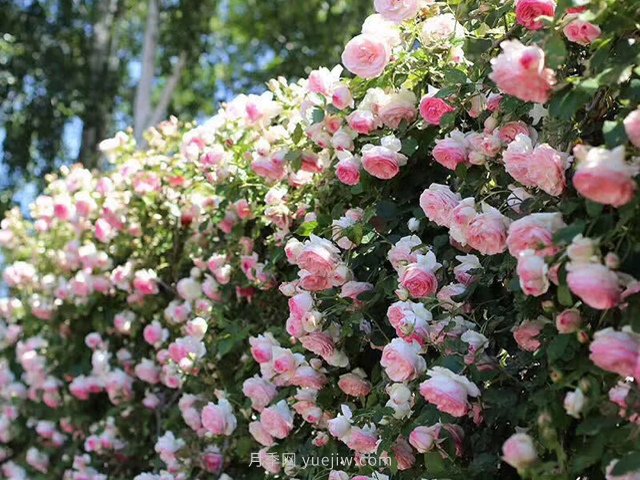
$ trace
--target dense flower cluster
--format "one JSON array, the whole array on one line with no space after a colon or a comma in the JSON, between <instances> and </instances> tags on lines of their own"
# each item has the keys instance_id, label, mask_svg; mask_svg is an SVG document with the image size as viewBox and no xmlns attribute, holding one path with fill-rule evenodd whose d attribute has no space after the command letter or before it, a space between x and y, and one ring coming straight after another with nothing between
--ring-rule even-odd
<instances>
[{"instance_id":1,"label":"dense flower cluster","mask_svg":"<svg viewBox=\"0 0 640 480\"><path fill-rule=\"evenodd\" d=\"M146 132L146 149L137 149L130 133L122 132L100 144L108 166L100 173L75 165L49 176L46 191L34 201L27 216L13 209L1 223L0 242L6 262L2 276L8 295L0 301L0 474L7 479L60 478L67 480L183 480L199 478L317 478L339 480L439 478L640 479L640 206L636 177L640 171L640 52L637 33L638 4L622 0L562 1L549 0L481 1L374 0L375 13L344 49L341 67L317 69L295 83L274 79L264 94L239 95L200 126L169 120Z\"/></svg>"}]
</instances>

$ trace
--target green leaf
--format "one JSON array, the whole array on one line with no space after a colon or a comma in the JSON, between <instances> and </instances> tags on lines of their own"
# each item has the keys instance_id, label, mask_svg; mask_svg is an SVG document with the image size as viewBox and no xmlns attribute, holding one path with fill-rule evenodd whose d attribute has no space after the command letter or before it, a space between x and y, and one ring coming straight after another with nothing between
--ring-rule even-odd
<instances>
[{"instance_id":1,"label":"green leaf","mask_svg":"<svg viewBox=\"0 0 640 480\"><path fill-rule=\"evenodd\" d=\"M296 231L296 234L301 236L308 237L315 231L318 226L318 222L316 221L312 221L310 222L306 222L301 225L300 226Z\"/></svg>"},{"instance_id":2,"label":"green leaf","mask_svg":"<svg viewBox=\"0 0 640 480\"><path fill-rule=\"evenodd\" d=\"M558 335L550 342L546 352L550 362L554 362L562 357L568 346L572 338L572 335Z\"/></svg>"},{"instance_id":3,"label":"green leaf","mask_svg":"<svg viewBox=\"0 0 640 480\"><path fill-rule=\"evenodd\" d=\"M554 234L553 238L554 244L567 243L571 243L574 237L578 235L583 233L586 224L582 221L579 221L559 230Z\"/></svg>"},{"instance_id":4,"label":"green leaf","mask_svg":"<svg viewBox=\"0 0 640 480\"><path fill-rule=\"evenodd\" d=\"M312 120L314 124L319 123L323 121L325 117L325 111L319 108L317 108L313 110L312 115Z\"/></svg>"},{"instance_id":5,"label":"green leaf","mask_svg":"<svg viewBox=\"0 0 640 480\"><path fill-rule=\"evenodd\" d=\"M567 285L560 285L557 290L557 294L558 300L561 305L569 307L573 305L574 303L572 296L569 289Z\"/></svg>"},{"instance_id":6,"label":"green leaf","mask_svg":"<svg viewBox=\"0 0 640 480\"><path fill-rule=\"evenodd\" d=\"M611 473L611 475L617 476L640 470L640 452L631 452L625 456L620 459L615 465Z\"/></svg>"},{"instance_id":7,"label":"green leaf","mask_svg":"<svg viewBox=\"0 0 640 480\"><path fill-rule=\"evenodd\" d=\"M552 68L557 68L563 64L567 55L567 51L564 40L559 34L554 34L545 45L545 49L547 56L547 64Z\"/></svg>"},{"instance_id":8,"label":"green leaf","mask_svg":"<svg viewBox=\"0 0 640 480\"><path fill-rule=\"evenodd\" d=\"M603 128L603 132L607 148L611 149L616 147L627 142L627 136L622 119L617 121L605 121Z\"/></svg>"}]
</instances>

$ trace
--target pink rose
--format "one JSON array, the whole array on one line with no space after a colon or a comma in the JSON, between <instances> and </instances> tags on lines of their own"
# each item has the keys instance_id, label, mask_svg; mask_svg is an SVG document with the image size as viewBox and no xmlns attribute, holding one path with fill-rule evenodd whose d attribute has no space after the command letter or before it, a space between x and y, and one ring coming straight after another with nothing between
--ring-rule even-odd
<instances>
[{"instance_id":1,"label":"pink rose","mask_svg":"<svg viewBox=\"0 0 640 480\"><path fill-rule=\"evenodd\" d=\"M401 166L405 165L407 161L407 157L400 152L401 147L401 143L396 137L392 136L382 137L380 146L375 146L370 144L366 145L362 148L362 166L368 173L377 178L384 180L389 180L397 175Z\"/></svg>"},{"instance_id":2,"label":"pink rose","mask_svg":"<svg viewBox=\"0 0 640 480\"><path fill-rule=\"evenodd\" d=\"M416 263L418 258L417 255L418 253L416 248L423 244L420 238L414 235L411 235L400 239L389 251L387 257L394 269L398 271L403 267L411 263Z\"/></svg>"},{"instance_id":3,"label":"pink rose","mask_svg":"<svg viewBox=\"0 0 640 480\"><path fill-rule=\"evenodd\" d=\"M463 245L466 245L468 240L467 237L469 225L478 215L475 204L474 198L470 197L461 200L451 212L450 232L449 232L451 239Z\"/></svg>"},{"instance_id":4,"label":"pink rose","mask_svg":"<svg viewBox=\"0 0 640 480\"><path fill-rule=\"evenodd\" d=\"M276 397L277 391L275 386L270 382L256 375L255 376L244 381L243 386L243 393L252 401L252 408L260 412Z\"/></svg>"},{"instance_id":5,"label":"pink rose","mask_svg":"<svg viewBox=\"0 0 640 480\"><path fill-rule=\"evenodd\" d=\"M597 26L587 21L575 19L564 27L563 32L569 41L585 46L590 44L601 35L601 29Z\"/></svg>"},{"instance_id":6,"label":"pink rose","mask_svg":"<svg viewBox=\"0 0 640 480\"><path fill-rule=\"evenodd\" d=\"M460 195L452 192L448 186L435 183L433 183L420 195L420 206L428 219L441 226L450 226L452 210L457 206L461 199Z\"/></svg>"},{"instance_id":7,"label":"pink rose","mask_svg":"<svg viewBox=\"0 0 640 480\"><path fill-rule=\"evenodd\" d=\"M590 346L590 358L593 363L600 368L606 371L616 373L623 377L631 376L640 380L640 337L636 334L626 331L616 331L611 328L607 328L595 333L594 338Z\"/></svg>"},{"instance_id":8,"label":"pink rose","mask_svg":"<svg viewBox=\"0 0 640 480\"><path fill-rule=\"evenodd\" d=\"M547 103L552 87L555 83L555 73L544 66L545 60L544 51L536 46L525 46L517 40L508 40L501 43L503 53L491 60L493 70L490 77L502 92L516 97L526 102Z\"/></svg>"},{"instance_id":9,"label":"pink rose","mask_svg":"<svg viewBox=\"0 0 640 480\"><path fill-rule=\"evenodd\" d=\"M148 269L146 270L140 270L136 272L133 281L133 285L137 292L143 295L154 295L158 293L157 274L152 270Z\"/></svg>"},{"instance_id":10,"label":"pink rose","mask_svg":"<svg viewBox=\"0 0 640 480\"><path fill-rule=\"evenodd\" d=\"M384 125L392 129L397 129L402 121L410 122L414 120L416 116L416 104L417 100L415 94L409 90L403 89L395 93L388 95L385 100L380 106L378 113L379 118Z\"/></svg>"},{"instance_id":11,"label":"pink rose","mask_svg":"<svg viewBox=\"0 0 640 480\"><path fill-rule=\"evenodd\" d=\"M463 134L457 130L452 132L449 137L436 141L436 145L432 152L433 157L438 163L451 170L455 170L458 166L467 162L468 160L468 146Z\"/></svg>"},{"instance_id":12,"label":"pink rose","mask_svg":"<svg viewBox=\"0 0 640 480\"><path fill-rule=\"evenodd\" d=\"M432 96L424 96L421 101L419 108L421 116L428 124L438 126L443 118L447 113L454 112L455 108L452 107L443 100Z\"/></svg>"},{"instance_id":13,"label":"pink rose","mask_svg":"<svg viewBox=\"0 0 640 480\"><path fill-rule=\"evenodd\" d=\"M549 194L555 196L560 195L566 187L565 172L568 165L566 156L546 144L539 145L532 149L531 139L527 136L518 135L515 141L511 142L504 153L503 158L507 172L515 179L525 186L539 188Z\"/></svg>"},{"instance_id":14,"label":"pink rose","mask_svg":"<svg viewBox=\"0 0 640 480\"><path fill-rule=\"evenodd\" d=\"M275 405L264 409L260 416L260 422L267 433L276 438L283 439L287 437L293 428L293 415L285 400L282 400Z\"/></svg>"},{"instance_id":15,"label":"pink rose","mask_svg":"<svg viewBox=\"0 0 640 480\"><path fill-rule=\"evenodd\" d=\"M341 183L351 186L357 185L360 181L360 176L361 164L357 157L349 154L340 159L340 160L336 165L336 176Z\"/></svg>"},{"instance_id":16,"label":"pink rose","mask_svg":"<svg viewBox=\"0 0 640 480\"><path fill-rule=\"evenodd\" d=\"M416 427L409 436L409 443L420 453L425 453L433 448L439 436L441 428L440 424L437 424L430 427L424 426Z\"/></svg>"},{"instance_id":17,"label":"pink rose","mask_svg":"<svg viewBox=\"0 0 640 480\"><path fill-rule=\"evenodd\" d=\"M217 436L221 435L228 436L232 434L236 427L237 423L236 417L233 414L233 410L230 403L225 399L220 399L217 406L210 401L202 410L201 417L203 427L209 432Z\"/></svg>"},{"instance_id":18,"label":"pink rose","mask_svg":"<svg viewBox=\"0 0 640 480\"><path fill-rule=\"evenodd\" d=\"M414 298L425 298L433 295L437 292L438 282L436 276L430 270L422 268L419 264L412 264L405 268L400 278L400 285L408 291L410 296Z\"/></svg>"},{"instance_id":19,"label":"pink rose","mask_svg":"<svg viewBox=\"0 0 640 480\"><path fill-rule=\"evenodd\" d=\"M516 6L515 10L517 22L521 25L530 30L540 30L545 25L540 21L536 20L541 16L554 17L556 5L556 0L516 0Z\"/></svg>"},{"instance_id":20,"label":"pink rose","mask_svg":"<svg viewBox=\"0 0 640 480\"><path fill-rule=\"evenodd\" d=\"M557 315L555 321L558 332L562 334L566 334L575 333L580 328L582 323L582 319L580 313L577 309L567 309Z\"/></svg>"},{"instance_id":21,"label":"pink rose","mask_svg":"<svg viewBox=\"0 0 640 480\"><path fill-rule=\"evenodd\" d=\"M333 272L340 261L340 251L333 243L328 240L312 235L306 243L297 259L297 263L300 268L316 274L327 274Z\"/></svg>"},{"instance_id":22,"label":"pink rose","mask_svg":"<svg viewBox=\"0 0 640 480\"><path fill-rule=\"evenodd\" d=\"M632 144L639 148L640 148L640 107L627 115L624 120L624 127L627 135Z\"/></svg>"},{"instance_id":23,"label":"pink rose","mask_svg":"<svg viewBox=\"0 0 640 480\"><path fill-rule=\"evenodd\" d=\"M398 470L402 471L412 468L416 460L410 445L404 437L399 437L396 441L392 446L392 451L394 455L398 465Z\"/></svg>"},{"instance_id":24,"label":"pink rose","mask_svg":"<svg viewBox=\"0 0 640 480\"><path fill-rule=\"evenodd\" d=\"M276 340L272 337L270 333L256 337L252 337L249 339L251 354L256 362L261 364L271 361L273 354L273 348L279 346Z\"/></svg>"},{"instance_id":25,"label":"pink rose","mask_svg":"<svg viewBox=\"0 0 640 480\"><path fill-rule=\"evenodd\" d=\"M637 186L633 178L639 171L638 165L629 164L625 162L625 146L619 146L612 150L608 150L604 148L590 148L578 145L574 150L574 154L579 159L573 181L574 186L581 195L597 203L619 207L628 203L634 198Z\"/></svg>"},{"instance_id":26,"label":"pink rose","mask_svg":"<svg viewBox=\"0 0 640 480\"><path fill-rule=\"evenodd\" d=\"M426 365L424 358L420 354L420 345L416 342L409 343L399 338L394 338L389 344L385 346L382 355L381 363L390 379L395 382L412 381L425 371Z\"/></svg>"},{"instance_id":27,"label":"pink rose","mask_svg":"<svg viewBox=\"0 0 640 480\"><path fill-rule=\"evenodd\" d=\"M371 454L376 452L380 440L374 428L366 428L352 427L346 443L348 447L356 452L364 454Z\"/></svg>"},{"instance_id":28,"label":"pink rose","mask_svg":"<svg viewBox=\"0 0 640 480\"><path fill-rule=\"evenodd\" d=\"M419 390L421 395L430 403L435 405L442 412L447 413L455 417L461 417L467 414L470 409L469 396L476 397L480 395L478 387L464 376L458 375L443 367L435 367L426 373L431 377L420 385Z\"/></svg>"},{"instance_id":29,"label":"pink rose","mask_svg":"<svg viewBox=\"0 0 640 480\"><path fill-rule=\"evenodd\" d=\"M363 135L367 135L379 127L381 123L379 119L369 110L355 110L347 119L350 128L357 133Z\"/></svg>"},{"instance_id":30,"label":"pink rose","mask_svg":"<svg viewBox=\"0 0 640 480\"><path fill-rule=\"evenodd\" d=\"M335 351L335 345L331 336L322 332L312 332L300 338L300 341L304 348L321 357L325 360L333 355Z\"/></svg>"},{"instance_id":31,"label":"pink rose","mask_svg":"<svg viewBox=\"0 0 640 480\"><path fill-rule=\"evenodd\" d=\"M537 460L537 454L532 440L530 436L524 433L516 433L511 436L503 445L502 449L503 453L503 460L510 465L520 471L524 470L534 464Z\"/></svg>"},{"instance_id":32,"label":"pink rose","mask_svg":"<svg viewBox=\"0 0 640 480\"><path fill-rule=\"evenodd\" d=\"M275 440L273 438L259 421L255 421L248 424L249 432L256 441L265 447L269 447L275 444Z\"/></svg>"},{"instance_id":33,"label":"pink rose","mask_svg":"<svg viewBox=\"0 0 640 480\"><path fill-rule=\"evenodd\" d=\"M339 110L343 110L349 107L353 107L354 101L350 89L345 85L340 84L335 88L331 98L333 106Z\"/></svg>"},{"instance_id":34,"label":"pink rose","mask_svg":"<svg viewBox=\"0 0 640 480\"><path fill-rule=\"evenodd\" d=\"M374 6L376 11L386 19L396 22L400 22L415 17L418 11L419 5L419 0L374 0Z\"/></svg>"},{"instance_id":35,"label":"pink rose","mask_svg":"<svg viewBox=\"0 0 640 480\"><path fill-rule=\"evenodd\" d=\"M357 371L341 375L338 382L339 388L346 394L353 397L366 397L371 391L372 387L371 383L364 379L364 372Z\"/></svg>"},{"instance_id":36,"label":"pink rose","mask_svg":"<svg viewBox=\"0 0 640 480\"><path fill-rule=\"evenodd\" d=\"M369 79L380 76L391 59L391 49L384 38L381 39L371 34L360 34L349 41L345 47L342 56L342 62L347 69L354 74L362 78Z\"/></svg>"},{"instance_id":37,"label":"pink rose","mask_svg":"<svg viewBox=\"0 0 640 480\"><path fill-rule=\"evenodd\" d=\"M416 341L423 346L429 335L429 324L432 320L432 314L426 309L422 303L418 303L407 301L405 302L396 302L389 307L387 311L387 316L391 325L394 327L398 336L408 342Z\"/></svg>"},{"instance_id":38,"label":"pink rose","mask_svg":"<svg viewBox=\"0 0 640 480\"><path fill-rule=\"evenodd\" d=\"M595 263L572 263L567 264L568 275L567 276L567 283L571 291L581 299L585 303L594 309L603 310L615 307L619 304L622 292L617 274L603 265Z\"/></svg>"},{"instance_id":39,"label":"pink rose","mask_svg":"<svg viewBox=\"0 0 640 480\"><path fill-rule=\"evenodd\" d=\"M522 324L514 331L513 336L520 348L525 351L534 352L538 350L541 346L538 336L541 332L544 326L543 322L535 320L537 321L527 321Z\"/></svg>"},{"instance_id":40,"label":"pink rose","mask_svg":"<svg viewBox=\"0 0 640 480\"><path fill-rule=\"evenodd\" d=\"M560 213L536 213L527 216L515 221L509 226L507 240L507 244L510 254L517 258L519 254L526 250L532 250L542 257L552 256L557 252L557 248L553 244L553 236L555 232L566 226Z\"/></svg>"},{"instance_id":41,"label":"pink rose","mask_svg":"<svg viewBox=\"0 0 640 480\"><path fill-rule=\"evenodd\" d=\"M492 255L504 252L507 246L506 244L508 219L502 215L499 211L492 207L483 204L483 213L476 216L469 224L467 231L467 243L473 248L486 255Z\"/></svg>"},{"instance_id":42,"label":"pink rose","mask_svg":"<svg viewBox=\"0 0 640 480\"><path fill-rule=\"evenodd\" d=\"M498 133L500 141L507 145L514 141L517 137L520 133L521 134L528 137L532 137L532 133L529 128L524 122L520 121L513 121L501 126Z\"/></svg>"}]
</instances>

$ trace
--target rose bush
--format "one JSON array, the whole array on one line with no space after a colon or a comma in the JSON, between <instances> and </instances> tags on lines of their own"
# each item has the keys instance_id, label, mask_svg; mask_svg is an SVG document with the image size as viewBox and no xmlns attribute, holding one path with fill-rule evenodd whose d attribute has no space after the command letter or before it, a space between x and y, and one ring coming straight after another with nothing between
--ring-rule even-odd
<instances>
[{"instance_id":1,"label":"rose bush","mask_svg":"<svg viewBox=\"0 0 640 480\"><path fill-rule=\"evenodd\" d=\"M16 208L1 223L0 240L6 264L2 276L10 295L0 301L0 468L3 478L126 479L265 478L393 479L433 478L640 479L640 203L637 192L640 116L640 55L638 31L640 4L626 0L563 0L469 1L378 0L360 35L347 44L342 67L318 69L296 83L275 79L263 95L240 95L199 126L170 119L147 132L145 149L137 149L130 133L122 132L100 145L110 167L97 173L76 165L49 176L47 190L33 202L26 217ZM284 452L303 458L340 457L341 464L280 464Z\"/></svg>"}]
</instances>

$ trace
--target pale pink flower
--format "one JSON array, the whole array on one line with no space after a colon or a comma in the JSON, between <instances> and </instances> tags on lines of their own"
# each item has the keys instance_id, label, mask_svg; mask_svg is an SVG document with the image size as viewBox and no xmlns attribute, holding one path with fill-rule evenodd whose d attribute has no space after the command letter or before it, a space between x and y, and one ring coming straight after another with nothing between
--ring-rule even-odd
<instances>
[{"instance_id":1,"label":"pale pink flower","mask_svg":"<svg viewBox=\"0 0 640 480\"><path fill-rule=\"evenodd\" d=\"M260 418L260 422L266 432L273 437L280 439L283 439L287 437L293 428L293 415L285 400L282 400L275 405L264 409L261 413Z\"/></svg>"},{"instance_id":2,"label":"pale pink flower","mask_svg":"<svg viewBox=\"0 0 640 480\"><path fill-rule=\"evenodd\" d=\"M368 79L380 76L391 59L391 49L389 45L385 40L370 34L360 34L349 41L345 47L342 57L342 61L344 65L349 71L362 78Z\"/></svg>"},{"instance_id":3,"label":"pale pink flower","mask_svg":"<svg viewBox=\"0 0 640 480\"><path fill-rule=\"evenodd\" d=\"M530 436L524 433L517 433L508 438L502 447L504 461L519 471L523 471L534 464L537 460L537 454L532 440Z\"/></svg>"},{"instance_id":4,"label":"pale pink flower","mask_svg":"<svg viewBox=\"0 0 640 480\"><path fill-rule=\"evenodd\" d=\"M220 399L217 405L211 402L208 403L203 409L201 414L203 427L210 433L216 436L231 436L237 425L237 421L230 403L225 399Z\"/></svg>"},{"instance_id":5,"label":"pale pink flower","mask_svg":"<svg viewBox=\"0 0 640 480\"><path fill-rule=\"evenodd\" d=\"M444 116L448 113L454 112L455 108L446 103L443 99L428 95L421 99L419 110L422 117L428 124L438 126Z\"/></svg>"},{"instance_id":6,"label":"pale pink flower","mask_svg":"<svg viewBox=\"0 0 640 480\"><path fill-rule=\"evenodd\" d=\"M556 0L516 0L516 5L515 10L517 22L521 25L530 30L539 30L545 25L537 19L541 16L554 17L556 6Z\"/></svg>"},{"instance_id":7,"label":"pale pink flower","mask_svg":"<svg viewBox=\"0 0 640 480\"><path fill-rule=\"evenodd\" d=\"M441 226L449 226L451 219L451 213L453 209L460 202L461 198L459 194L452 192L448 186L435 183L433 183L420 195L420 205L425 214L428 219Z\"/></svg>"},{"instance_id":8,"label":"pale pink flower","mask_svg":"<svg viewBox=\"0 0 640 480\"><path fill-rule=\"evenodd\" d=\"M399 172L400 167L407 163L407 157L400 152L402 146L400 141L395 136L391 135L382 138L378 147L367 143L362 149L362 166L368 173L377 178L384 180L388 180L396 176Z\"/></svg>"},{"instance_id":9,"label":"pale pink flower","mask_svg":"<svg viewBox=\"0 0 640 480\"><path fill-rule=\"evenodd\" d=\"M640 148L640 107L627 115L624 120L624 127L627 135L632 144L639 148Z\"/></svg>"},{"instance_id":10,"label":"pale pink flower","mask_svg":"<svg viewBox=\"0 0 640 480\"><path fill-rule=\"evenodd\" d=\"M544 327L544 323L538 319L533 321L527 321L518 326L512 335L520 348L526 351L533 352L537 351L541 347L541 343L538 337Z\"/></svg>"},{"instance_id":11,"label":"pale pink flower","mask_svg":"<svg viewBox=\"0 0 640 480\"><path fill-rule=\"evenodd\" d=\"M563 32L569 41L585 46L589 45L601 35L601 30L598 26L586 21L578 19L574 19L564 27Z\"/></svg>"},{"instance_id":12,"label":"pale pink flower","mask_svg":"<svg viewBox=\"0 0 640 480\"><path fill-rule=\"evenodd\" d=\"M573 179L573 183L577 191L583 196L597 203L619 207L628 203L635 197L637 186L633 178L640 170L638 165L625 162L625 146L619 146L612 150L608 150L600 147L596 148L578 146L574 148L574 153L578 159L577 167Z\"/></svg>"},{"instance_id":13,"label":"pale pink flower","mask_svg":"<svg viewBox=\"0 0 640 480\"><path fill-rule=\"evenodd\" d=\"M493 68L490 78L494 81L502 92L516 97L524 101L539 103L547 103L552 87L555 83L555 73L550 69L545 67L545 60L544 51L536 46L524 46L519 40L508 40L501 43L503 53L491 61Z\"/></svg>"},{"instance_id":14,"label":"pale pink flower","mask_svg":"<svg viewBox=\"0 0 640 480\"><path fill-rule=\"evenodd\" d=\"M431 377L420 385L420 393L428 402L433 404L441 411L449 414L455 417L461 417L467 414L470 408L468 397L479 397L480 391L476 385L465 377L454 373L447 369L442 367L435 367L426 373Z\"/></svg>"},{"instance_id":15,"label":"pale pink flower","mask_svg":"<svg viewBox=\"0 0 640 480\"><path fill-rule=\"evenodd\" d=\"M586 304L595 309L604 310L612 308L618 305L620 301L622 291L617 274L601 264L595 263L580 263L570 262L567 266L568 273L567 278L567 283L571 291L576 295Z\"/></svg>"},{"instance_id":16,"label":"pale pink flower","mask_svg":"<svg viewBox=\"0 0 640 480\"><path fill-rule=\"evenodd\" d=\"M483 213L479 214L469 223L466 234L467 243L473 248L485 255L492 255L504 252L507 247L506 243L507 233L508 219L504 216L496 209L483 203Z\"/></svg>"},{"instance_id":17,"label":"pale pink flower","mask_svg":"<svg viewBox=\"0 0 640 480\"><path fill-rule=\"evenodd\" d=\"M640 380L640 336L629 331L616 331L610 327L595 333L594 338L590 345L590 358L593 363L600 368L606 371L616 373L621 376L625 377L630 376Z\"/></svg>"},{"instance_id":18,"label":"pale pink flower","mask_svg":"<svg viewBox=\"0 0 640 480\"><path fill-rule=\"evenodd\" d=\"M416 342L409 343L404 340L399 338L394 338L384 349L382 355L381 363L390 379L395 382L412 381L425 371L426 367L426 363L424 359L420 354L420 345Z\"/></svg>"}]
</instances>

